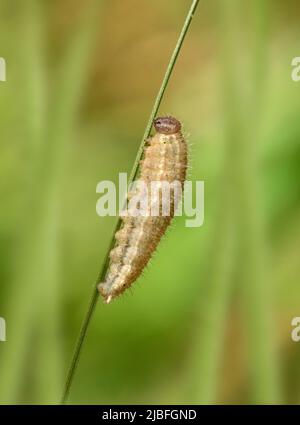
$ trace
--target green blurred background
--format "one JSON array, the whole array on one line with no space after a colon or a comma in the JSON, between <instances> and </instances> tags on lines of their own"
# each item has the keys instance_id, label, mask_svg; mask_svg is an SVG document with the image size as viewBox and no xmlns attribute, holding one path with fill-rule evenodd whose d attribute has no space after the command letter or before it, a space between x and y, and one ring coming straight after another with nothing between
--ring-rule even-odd
<instances>
[{"instance_id":1,"label":"green blurred background","mask_svg":"<svg viewBox=\"0 0 300 425\"><path fill-rule=\"evenodd\" d=\"M297 403L300 399L300 345L291 340L291 319L300 315L299 262L300 234L300 119L300 84L291 80L291 60L300 54L300 6L297 0L208 1L202 0L182 50L161 108L161 113L170 113L182 120L190 145L190 180L205 180L205 224L199 228L185 228L184 217L176 218L146 271L130 291L109 306L98 304L82 354L70 397L70 403ZM56 403L60 398L69 361L91 291L109 243L116 219L96 216L96 184L103 179L117 181L119 172L130 172L155 97L190 3L186 0L88 0L2 0L0 4L0 55L7 61L7 81L0 83L0 195L0 315L7 321L7 342L0 342L0 403Z\"/></svg>"}]
</instances>

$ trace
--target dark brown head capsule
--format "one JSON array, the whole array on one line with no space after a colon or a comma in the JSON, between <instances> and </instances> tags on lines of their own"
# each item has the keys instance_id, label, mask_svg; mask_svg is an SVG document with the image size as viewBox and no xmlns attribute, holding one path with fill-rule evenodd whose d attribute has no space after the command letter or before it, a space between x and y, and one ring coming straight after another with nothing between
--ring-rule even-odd
<instances>
[{"instance_id":1,"label":"dark brown head capsule","mask_svg":"<svg viewBox=\"0 0 300 425\"><path fill-rule=\"evenodd\" d=\"M165 116L167 117L159 117L154 120L154 126L157 132L164 134L169 135L177 133L181 130L181 124L176 118L169 116Z\"/></svg>"}]
</instances>

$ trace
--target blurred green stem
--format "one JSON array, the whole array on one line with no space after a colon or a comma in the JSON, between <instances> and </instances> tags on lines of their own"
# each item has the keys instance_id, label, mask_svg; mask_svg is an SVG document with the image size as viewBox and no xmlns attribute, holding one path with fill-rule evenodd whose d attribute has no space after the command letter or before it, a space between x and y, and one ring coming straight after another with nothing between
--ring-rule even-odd
<instances>
[{"instance_id":1,"label":"blurred green stem","mask_svg":"<svg viewBox=\"0 0 300 425\"><path fill-rule=\"evenodd\" d=\"M254 56L250 55L253 65L254 74L240 74L241 64L235 50L236 30L240 22L234 14L237 10L242 15L242 6L235 0L234 4L220 3L222 15L222 47L225 54L223 60L226 92L224 97L228 100L227 114L233 134L237 134L236 141L231 152L231 168L235 176L234 182L236 226L238 237L238 245L237 260L239 283L243 296L243 309L246 331L251 387L251 402L258 403L275 403L279 400L278 371L272 325L272 294L268 278L265 245L265 232L263 223L259 176L259 127L263 110L264 77L267 64L266 60L267 50L265 39L266 33L266 2L257 0L250 6L254 12L253 21L254 25L255 43ZM243 87L245 77L253 87L249 103L243 94Z\"/></svg>"},{"instance_id":2,"label":"blurred green stem","mask_svg":"<svg viewBox=\"0 0 300 425\"><path fill-rule=\"evenodd\" d=\"M60 188L63 175L67 147L72 135L72 130L76 121L83 92L88 79L87 71L92 49L94 43L96 30L99 24L99 8L102 2L90 0L85 7L81 21L76 29L73 37L70 41L68 48L58 72L56 89L54 98L51 103L50 126L47 132L47 142L45 156L48 162L47 173L51 177L47 191L49 198L47 211L54 211L46 223L51 230L48 235L48 243L53 242L49 255L56 253L58 249L58 231L59 225L57 218L61 196ZM44 283L45 287L44 294L48 301L45 309L43 306L43 312L46 336L42 339L43 343L42 350L41 365L45 365L49 355L52 351L56 341L60 348L62 342L59 338L59 333L60 301L59 297L60 280L53 269L53 277L49 282L49 276ZM56 383L52 380L55 390L51 396L51 402L55 402L59 396L59 390L62 384L62 379L56 379ZM44 384L44 400L49 397L49 389ZM42 396L43 375L37 385ZM56 239L52 237L56 232ZM51 379L51 373L48 378Z\"/></svg>"},{"instance_id":3,"label":"blurred green stem","mask_svg":"<svg viewBox=\"0 0 300 425\"><path fill-rule=\"evenodd\" d=\"M23 42L19 47L20 60L22 72L19 83L21 87L21 94L25 111L23 113L24 119L22 123L25 136L25 145L31 158L29 177L24 186L27 196L24 201L23 209L22 232L15 262L15 268L16 272L7 309L7 316L10 332L10 340L4 350L1 359L1 372L0 391L1 399L7 403L17 402L18 395L23 377L22 369L25 365L26 354L26 347L31 336L31 325L36 309L36 301L30 299L34 287L38 288L36 276L33 276L31 267L37 260L36 235L40 228L39 223L32 215L33 207L38 191L35 180L40 154L43 129L45 120L44 111L44 80L42 46L43 35L42 28L42 14L37 0L30 0L25 4L20 1L18 5L20 15L23 15L22 24L20 28L20 38Z\"/></svg>"},{"instance_id":4,"label":"blurred green stem","mask_svg":"<svg viewBox=\"0 0 300 425\"><path fill-rule=\"evenodd\" d=\"M153 107L143 136L130 177L129 184L133 181L138 172L139 164L147 138L150 136L153 121L158 111L172 73L177 59L186 36L195 12L199 4L200 0L193 0L192 4L187 14L185 21L169 63ZM93 289L87 312L84 318L71 361L61 401L62 404L66 403L77 367L81 351L87 334L88 328L96 306L99 296L97 288L97 284L105 278L109 262L109 253L114 243L114 234L119 227L121 222L119 218L114 229L112 238L108 248L106 256Z\"/></svg>"},{"instance_id":5,"label":"blurred green stem","mask_svg":"<svg viewBox=\"0 0 300 425\"><path fill-rule=\"evenodd\" d=\"M226 326L231 295L233 275L236 258L237 233L236 228L236 199L237 163L236 148L240 141L240 133L239 98L236 88L236 84L230 48L231 43L228 39L230 31L220 30L220 44L219 57L221 73L223 103L224 127L224 156L221 173L218 180L220 187L218 194L217 210L214 219L215 226L210 253L208 257L206 292L201 293L201 298L198 304L197 326L194 338L193 349L190 362L190 373L188 377L187 402L198 404L217 404L218 393L220 384L220 369L224 346L223 345L226 332ZM222 9L219 9L221 23L224 18Z\"/></svg>"},{"instance_id":6,"label":"blurred green stem","mask_svg":"<svg viewBox=\"0 0 300 425\"><path fill-rule=\"evenodd\" d=\"M280 399L278 374L279 370L276 349L274 316L273 311L273 300L274 294L270 285L270 274L268 270L268 261L266 254L265 227L262 212L261 191L259 179L259 148L260 128L263 124L264 104L264 97L267 82L265 78L268 64L267 32L268 18L268 0L256 0L253 4L253 32L255 36L254 61L253 94L251 108L251 118L254 124L251 128L245 123L244 137L241 143L240 157L239 204L240 240L241 248L240 253L241 283L244 294L244 306L249 352L251 391L251 403L278 403Z\"/></svg>"},{"instance_id":7,"label":"blurred green stem","mask_svg":"<svg viewBox=\"0 0 300 425\"><path fill-rule=\"evenodd\" d=\"M203 292L204 300L199 301L198 322L196 333L194 336L194 344L190 366L189 385L187 397L187 403L204 404L214 404L217 400L217 396L219 380L220 361L222 354L224 337L226 330L226 320L228 313L228 307L230 299L233 266L235 247L235 231L233 217L234 213L232 209L230 190L229 185L223 185L220 200L220 205L216 220L217 221L210 256L211 260L208 269L207 292Z\"/></svg>"}]
</instances>

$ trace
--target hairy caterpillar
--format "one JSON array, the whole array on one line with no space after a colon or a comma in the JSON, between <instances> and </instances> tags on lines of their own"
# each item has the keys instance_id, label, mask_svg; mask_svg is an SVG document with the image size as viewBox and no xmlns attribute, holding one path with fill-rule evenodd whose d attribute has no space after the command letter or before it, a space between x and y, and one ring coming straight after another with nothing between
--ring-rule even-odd
<instances>
[{"instance_id":1,"label":"hairy caterpillar","mask_svg":"<svg viewBox=\"0 0 300 425\"><path fill-rule=\"evenodd\" d=\"M187 163L187 146L181 131L181 123L173 117L168 116L154 119L156 134L147 141L140 167L140 176L137 183L142 183L149 191L143 194L138 184L135 190L127 195L129 202L132 197L140 196L141 201L150 201L147 205L146 214L134 214L135 211L129 211L128 215L122 217L122 225L120 229L115 235L116 244L110 253L110 263L105 282L99 284L98 289L107 304L114 298L124 292L139 276L151 257L174 214L176 206L179 201L173 183L178 183L182 192L186 175ZM165 214L161 198L161 194L154 196L151 190L154 181L162 191L163 181L172 184L172 189L169 196L169 212ZM155 208L158 214L153 216Z\"/></svg>"}]
</instances>

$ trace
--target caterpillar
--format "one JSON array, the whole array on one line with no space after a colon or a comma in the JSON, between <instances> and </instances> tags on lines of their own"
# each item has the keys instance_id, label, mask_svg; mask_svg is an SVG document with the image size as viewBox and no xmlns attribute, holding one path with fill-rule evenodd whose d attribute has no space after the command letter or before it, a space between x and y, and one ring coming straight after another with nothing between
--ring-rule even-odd
<instances>
[{"instance_id":1,"label":"caterpillar","mask_svg":"<svg viewBox=\"0 0 300 425\"><path fill-rule=\"evenodd\" d=\"M122 225L115 235L115 245L110 254L110 261L105 281L98 285L98 289L104 300L107 303L124 292L140 275L147 264L171 221L174 215L176 207L181 197L186 176L187 162L187 145L182 133L180 121L170 115L154 119L155 135L147 140L140 166L140 175L134 190L127 194L127 205L133 197L139 197L141 203L146 200L146 213L136 215L136 209L128 209L127 214L121 217ZM171 187L168 200L167 213L162 202L162 188L166 181ZM153 195L154 182L160 191ZM174 183L178 184L181 190L179 194Z\"/></svg>"}]
</instances>

